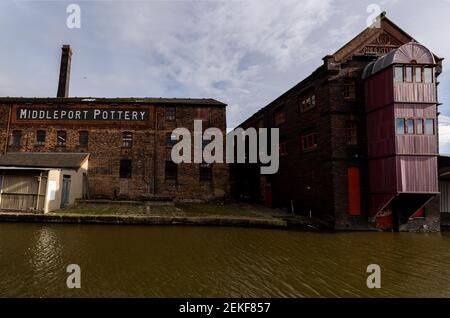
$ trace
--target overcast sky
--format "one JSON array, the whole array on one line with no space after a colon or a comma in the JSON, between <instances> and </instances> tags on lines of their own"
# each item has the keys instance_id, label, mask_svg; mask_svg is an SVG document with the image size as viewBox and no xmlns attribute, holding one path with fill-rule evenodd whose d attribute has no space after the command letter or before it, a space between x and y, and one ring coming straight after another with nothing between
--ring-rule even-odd
<instances>
[{"instance_id":1,"label":"overcast sky","mask_svg":"<svg viewBox=\"0 0 450 318\"><path fill-rule=\"evenodd\" d=\"M228 104L227 114L228 126L233 127L300 81L321 65L323 56L333 53L366 27L368 5L374 3L379 5L394 22L440 57L444 57L444 71L440 78L439 95L441 103L440 134L441 153L450 153L450 72L446 63L450 58L450 0L387 0L383 1L339 0L296 0L166 1L79 1L1 0L0 8L0 96L56 96L61 44L68 43L74 50L70 91L70 96L119 97L168 97L215 98ZM66 26L67 6L73 2L81 6L81 29L70 29Z\"/></svg>"}]
</instances>

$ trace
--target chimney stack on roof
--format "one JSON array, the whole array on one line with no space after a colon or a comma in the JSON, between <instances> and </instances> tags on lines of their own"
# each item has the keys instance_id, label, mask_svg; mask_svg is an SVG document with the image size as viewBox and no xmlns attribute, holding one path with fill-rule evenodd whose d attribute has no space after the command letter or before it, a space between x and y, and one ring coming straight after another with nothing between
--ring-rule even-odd
<instances>
[{"instance_id":1,"label":"chimney stack on roof","mask_svg":"<svg viewBox=\"0 0 450 318\"><path fill-rule=\"evenodd\" d=\"M62 49L60 70L58 88L57 93L57 97L64 98L69 96L69 85L70 79L71 63L72 51L70 45L63 45Z\"/></svg>"}]
</instances>

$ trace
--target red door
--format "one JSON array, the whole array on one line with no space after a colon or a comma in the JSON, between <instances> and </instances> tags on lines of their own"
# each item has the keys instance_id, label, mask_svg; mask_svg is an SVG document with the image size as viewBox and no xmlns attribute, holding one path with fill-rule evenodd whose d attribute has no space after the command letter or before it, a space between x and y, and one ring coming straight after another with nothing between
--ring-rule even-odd
<instances>
[{"instance_id":1,"label":"red door","mask_svg":"<svg viewBox=\"0 0 450 318\"><path fill-rule=\"evenodd\" d=\"M356 216L361 215L360 189L360 172L359 168L355 167L349 167L348 170L348 211L350 215Z\"/></svg>"}]
</instances>

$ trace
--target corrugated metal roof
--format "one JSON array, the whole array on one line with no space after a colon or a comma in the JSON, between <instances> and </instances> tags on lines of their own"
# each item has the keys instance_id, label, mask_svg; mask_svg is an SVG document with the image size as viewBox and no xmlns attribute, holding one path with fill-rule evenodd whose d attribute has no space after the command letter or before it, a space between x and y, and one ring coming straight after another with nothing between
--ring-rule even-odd
<instances>
[{"instance_id":1,"label":"corrugated metal roof","mask_svg":"<svg viewBox=\"0 0 450 318\"><path fill-rule=\"evenodd\" d=\"M414 60L416 64L432 65L436 64L434 56L426 47L418 43L414 42L409 42L392 51L380 58L374 61L367 65L363 72L362 78L364 79L374 74L375 74L393 64L407 64Z\"/></svg>"},{"instance_id":2,"label":"corrugated metal roof","mask_svg":"<svg viewBox=\"0 0 450 318\"><path fill-rule=\"evenodd\" d=\"M204 105L211 106L226 106L226 104L214 99L176 98L155 98L149 97L137 98L133 97L123 98L107 98L85 97L70 97L66 98L50 97L0 97L0 103L110 103L115 104L113 103L151 104L168 104L191 105L200 106Z\"/></svg>"},{"instance_id":3,"label":"corrugated metal roof","mask_svg":"<svg viewBox=\"0 0 450 318\"><path fill-rule=\"evenodd\" d=\"M90 155L86 153L44 153L22 152L16 153L8 153L4 155L0 155L0 166L13 167L26 167L43 168L78 169L87 158Z\"/></svg>"}]
</instances>

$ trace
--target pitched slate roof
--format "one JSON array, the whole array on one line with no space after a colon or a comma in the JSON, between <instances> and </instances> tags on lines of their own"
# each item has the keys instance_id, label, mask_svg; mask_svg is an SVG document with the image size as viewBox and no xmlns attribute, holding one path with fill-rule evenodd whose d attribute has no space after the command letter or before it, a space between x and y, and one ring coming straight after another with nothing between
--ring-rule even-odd
<instances>
[{"instance_id":1,"label":"pitched slate roof","mask_svg":"<svg viewBox=\"0 0 450 318\"><path fill-rule=\"evenodd\" d=\"M0 103L95 103L140 104L160 104L181 105L204 106L226 106L226 104L211 98L200 99L194 98L160 98L144 97L140 98L136 97L118 98L108 98L86 97L69 97L65 98L51 97L0 97Z\"/></svg>"},{"instance_id":2,"label":"pitched slate roof","mask_svg":"<svg viewBox=\"0 0 450 318\"><path fill-rule=\"evenodd\" d=\"M0 166L11 167L22 167L45 168L75 169L78 169L89 156L87 153L44 153L22 152L16 153L8 153L4 155L0 155Z\"/></svg>"}]
</instances>

